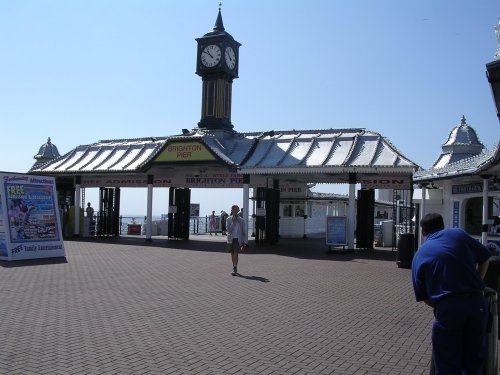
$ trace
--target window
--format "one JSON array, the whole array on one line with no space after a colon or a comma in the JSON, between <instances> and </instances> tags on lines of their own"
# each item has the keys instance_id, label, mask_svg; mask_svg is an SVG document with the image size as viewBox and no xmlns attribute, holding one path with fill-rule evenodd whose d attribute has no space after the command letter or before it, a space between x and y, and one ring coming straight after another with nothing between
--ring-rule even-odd
<instances>
[{"instance_id":1,"label":"window","mask_svg":"<svg viewBox=\"0 0 500 375\"><path fill-rule=\"evenodd\" d=\"M283 216L286 217L292 217L293 215L293 209L292 211L293 206L290 204L288 204L283 206Z\"/></svg>"},{"instance_id":2,"label":"window","mask_svg":"<svg viewBox=\"0 0 500 375\"><path fill-rule=\"evenodd\" d=\"M465 205L465 231L473 235L481 235L482 219L482 197L476 197L468 199Z\"/></svg>"},{"instance_id":3,"label":"window","mask_svg":"<svg viewBox=\"0 0 500 375\"><path fill-rule=\"evenodd\" d=\"M482 204L483 200L481 196L468 199L465 203L465 231L473 235L482 235L482 211L483 209ZM494 226L500 226L500 197L488 197L488 221ZM490 228L489 232L497 232L496 227L494 231Z\"/></svg>"},{"instance_id":4,"label":"window","mask_svg":"<svg viewBox=\"0 0 500 375\"><path fill-rule=\"evenodd\" d=\"M488 227L488 234L494 236L500 236L500 197L494 197L490 198L490 200L491 204L490 208L492 219L490 223L491 223Z\"/></svg>"},{"instance_id":5,"label":"window","mask_svg":"<svg viewBox=\"0 0 500 375\"><path fill-rule=\"evenodd\" d=\"M296 205L295 208L295 215L293 216L297 217L301 217L304 216L304 206L302 205Z\"/></svg>"}]
</instances>

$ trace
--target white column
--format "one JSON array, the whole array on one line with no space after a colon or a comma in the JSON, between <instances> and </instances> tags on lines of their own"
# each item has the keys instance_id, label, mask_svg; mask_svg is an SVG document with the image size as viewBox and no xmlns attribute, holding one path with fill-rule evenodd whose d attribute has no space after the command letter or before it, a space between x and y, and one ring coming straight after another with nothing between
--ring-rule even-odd
<instances>
[{"instance_id":1,"label":"white column","mask_svg":"<svg viewBox=\"0 0 500 375\"><path fill-rule=\"evenodd\" d=\"M418 219L417 217L418 223L415 224L419 224L422 218L425 216L426 212L426 186L424 185L422 185L421 192L422 195L421 200L421 205L420 216ZM419 226L420 231L419 236L419 246L421 246L423 242L423 236L421 231L421 227Z\"/></svg>"},{"instance_id":2,"label":"white column","mask_svg":"<svg viewBox=\"0 0 500 375\"><path fill-rule=\"evenodd\" d=\"M80 221L80 216L81 194L81 178L80 176L76 176L75 183L75 197L74 218L74 234L73 232L74 237L79 237Z\"/></svg>"},{"instance_id":3,"label":"white column","mask_svg":"<svg viewBox=\"0 0 500 375\"><path fill-rule=\"evenodd\" d=\"M153 195L153 177L148 175L147 197L147 208L146 229L146 241L151 241L152 239L152 217Z\"/></svg>"},{"instance_id":4,"label":"white column","mask_svg":"<svg viewBox=\"0 0 500 375\"><path fill-rule=\"evenodd\" d=\"M246 225L247 240L248 242L249 230L249 176L245 174L244 178L243 191L243 210L244 218Z\"/></svg>"},{"instance_id":5,"label":"white column","mask_svg":"<svg viewBox=\"0 0 500 375\"><path fill-rule=\"evenodd\" d=\"M354 249L354 242L355 222L355 197L356 189L355 191L356 185L354 181L354 183L350 182L349 187L349 195L348 218L348 249Z\"/></svg>"},{"instance_id":6,"label":"white column","mask_svg":"<svg viewBox=\"0 0 500 375\"><path fill-rule=\"evenodd\" d=\"M483 245L486 245L487 241L487 235L488 213L488 184L489 180L487 177L483 177L483 202L482 223L482 234L481 241Z\"/></svg>"},{"instance_id":7,"label":"white column","mask_svg":"<svg viewBox=\"0 0 500 375\"><path fill-rule=\"evenodd\" d=\"M441 189L442 196L442 213L444 221L445 227L453 227L453 205L454 199L456 195L451 194L452 190L452 180L442 180L442 191Z\"/></svg>"}]
</instances>

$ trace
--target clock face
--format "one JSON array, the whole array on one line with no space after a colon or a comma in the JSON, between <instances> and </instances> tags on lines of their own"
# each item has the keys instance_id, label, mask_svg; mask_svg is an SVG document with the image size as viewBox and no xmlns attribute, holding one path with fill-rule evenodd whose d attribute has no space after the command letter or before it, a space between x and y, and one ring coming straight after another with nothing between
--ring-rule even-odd
<instances>
[{"instance_id":1,"label":"clock face","mask_svg":"<svg viewBox=\"0 0 500 375\"><path fill-rule=\"evenodd\" d=\"M232 47L228 46L225 50L225 59L226 63L229 68L230 69L234 69L236 62L236 58L234 50L233 51Z\"/></svg>"},{"instance_id":2,"label":"clock face","mask_svg":"<svg viewBox=\"0 0 500 375\"><path fill-rule=\"evenodd\" d=\"M204 66L209 67L213 67L218 64L221 58L221 51L218 45L208 45L208 46L204 48L201 54L201 61Z\"/></svg>"}]
</instances>

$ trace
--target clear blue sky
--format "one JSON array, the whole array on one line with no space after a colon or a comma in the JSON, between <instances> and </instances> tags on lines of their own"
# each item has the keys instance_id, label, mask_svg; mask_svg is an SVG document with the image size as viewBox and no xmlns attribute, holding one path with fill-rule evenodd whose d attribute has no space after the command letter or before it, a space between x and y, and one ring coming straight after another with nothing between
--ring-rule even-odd
<instances>
[{"instance_id":1,"label":"clear blue sky","mask_svg":"<svg viewBox=\"0 0 500 375\"><path fill-rule=\"evenodd\" d=\"M393 142L402 153L424 168L430 167L437 157L448 134L464 114L487 148L491 148L498 142L500 130L485 72L485 64L492 60L497 47L494 31L500 12L499 0L426 0L412 1L390 0L318 0L314 1L274 0L225 0L221 6L225 30L241 43L239 77L233 84L233 123L237 131L360 127L379 132ZM26 172L34 162L33 157L49 136L62 155L78 145L109 139L178 134L182 128L195 128L200 118L201 98L201 78L195 75L196 39L211 30L217 17L218 1L208 0L169 1L165 0L0 0L0 126L2 130L2 145L0 149L0 171ZM193 190L192 202L201 204L201 213L224 208L241 198L241 192L221 189L208 195L202 190ZM122 204L122 213L145 213L146 190L128 192ZM154 197L154 215L166 212L166 192L158 190ZM330 186L319 191L332 191Z\"/></svg>"}]
</instances>

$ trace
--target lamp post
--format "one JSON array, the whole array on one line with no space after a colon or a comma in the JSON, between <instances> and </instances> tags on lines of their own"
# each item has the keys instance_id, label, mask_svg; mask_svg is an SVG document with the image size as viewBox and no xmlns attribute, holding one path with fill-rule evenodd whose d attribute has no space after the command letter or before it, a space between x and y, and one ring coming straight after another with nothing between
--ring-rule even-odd
<instances>
[{"instance_id":1,"label":"lamp post","mask_svg":"<svg viewBox=\"0 0 500 375\"><path fill-rule=\"evenodd\" d=\"M486 64L487 76L489 82L492 90L492 93L497 112L497 116L500 122L500 16L499 21L495 28L495 32L497 43L497 49L495 54L495 58L491 63Z\"/></svg>"}]
</instances>

